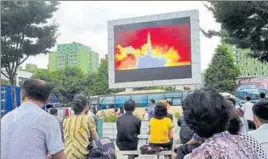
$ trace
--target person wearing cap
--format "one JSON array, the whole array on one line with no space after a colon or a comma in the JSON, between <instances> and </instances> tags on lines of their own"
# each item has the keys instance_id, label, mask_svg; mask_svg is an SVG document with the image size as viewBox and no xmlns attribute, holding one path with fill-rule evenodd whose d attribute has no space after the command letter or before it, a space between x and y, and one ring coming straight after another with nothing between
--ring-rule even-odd
<instances>
[{"instance_id":1,"label":"person wearing cap","mask_svg":"<svg viewBox=\"0 0 268 159\"><path fill-rule=\"evenodd\" d=\"M154 115L154 109L156 105L155 103L155 99L150 99L149 103L150 105L148 108L148 112L149 118L148 122Z\"/></svg>"},{"instance_id":2,"label":"person wearing cap","mask_svg":"<svg viewBox=\"0 0 268 159\"><path fill-rule=\"evenodd\" d=\"M68 118L65 119L63 123L64 133L65 147L65 151L66 157L72 159L72 158L87 159L88 153L89 155L89 150L88 148L91 142L89 141L94 140L94 141L98 140L98 135L96 131L96 125L94 121L91 117L87 115L89 107L88 106L88 98L80 94L75 96L73 100L73 104L72 108L74 112L74 115L72 115Z\"/></svg>"},{"instance_id":3,"label":"person wearing cap","mask_svg":"<svg viewBox=\"0 0 268 159\"><path fill-rule=\"evenodd\" d=\"M266 154L267 157L268 155L268 102L262 101L260 101L254 105L252 109L253 109L253 119L255 124L257 128L256 130L249 132L249 136L250 135L256 139L261 145Z\"/></svg>"}]
</instances>

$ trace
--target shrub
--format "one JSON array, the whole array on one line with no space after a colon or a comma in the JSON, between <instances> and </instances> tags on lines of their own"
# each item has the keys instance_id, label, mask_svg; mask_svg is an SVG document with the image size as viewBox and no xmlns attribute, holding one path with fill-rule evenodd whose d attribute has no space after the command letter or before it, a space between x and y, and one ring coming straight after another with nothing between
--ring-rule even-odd
<instances>
[{"instance_id":1,"label":"shrub","mask_svg":"<svg viewBox=\"0 0 268 159\"><path fill-rule=\"evenodd\" d=\"M181 115L180 116L180 112L175 112L174 115L176 119L179 119Z\"/></svg>"},{"instance_id":2,"label":"shrub","mask_svg":"<svg viewBox=\"0 0 268 159\"><path fill-rule=\"evenodd\" d=\"M132 114L141 120L143 121L144 120L143 117L136 112L137 113Z\"/></svg>"},{"instance_id":3,"label":"shrub","mask_svg":"<svg viewBox=\"0 0 268 159\"><path fill-rule=\"evenodd\" d=\"M117 115L111 114L108 115L104 117L104 122L111 123L116 122L117 117L115 116Z\"/></svg>"}]
</instances>

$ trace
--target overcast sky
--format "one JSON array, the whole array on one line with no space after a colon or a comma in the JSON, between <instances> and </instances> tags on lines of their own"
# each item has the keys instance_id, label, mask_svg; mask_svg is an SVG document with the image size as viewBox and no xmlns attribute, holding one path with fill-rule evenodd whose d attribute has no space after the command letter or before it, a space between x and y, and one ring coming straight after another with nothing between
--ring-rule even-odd
<instances>
[{"instance_id":1,"label":"overcast sky","mask_svg":"<svg viewBox=\"0 0 268 159\"><path fill-rule=\"evenodd\" d=\"M210 29L219 30L220 28L220 24L216 23L211 13L204 7L203 2L197 1L161 1L112 1L108 2L102 1L97 2L89 1L66 1L60 3L59 10L54 15L53 19L60 25L59 30L60 35L57 40L57 44L71 43L75 41L86 45L90 47L95 51L99 53L101 58L108 53L107 42L107 21L117 19L146 15L181 11L185 10L198 9L200 16L200 27L206 30ZM201 55L201 69L203 70L207 68L215 49L220 42L219 38L206 39L201 33L200 41ZM47 68L48 62L48 55L37 55L29 58L24 64L28 63L37 64L41 68ZM55 47L51 50L56 50Z\"/></svg>"}]
</instances>

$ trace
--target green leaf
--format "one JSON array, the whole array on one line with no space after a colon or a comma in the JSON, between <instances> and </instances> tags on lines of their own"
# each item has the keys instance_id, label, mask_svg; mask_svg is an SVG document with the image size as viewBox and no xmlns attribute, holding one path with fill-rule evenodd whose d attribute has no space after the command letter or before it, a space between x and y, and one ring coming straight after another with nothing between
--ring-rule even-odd
<instances>
[{"instance_id":1,"label":"green leaf","mask_svg":"<svg viewBox=\"0 0 268 159\"><path fill-rule=\"evenodd\" d=\"M220 34L216 31L210 30L207 32L203 31L204 35L210 38L213 36L218 36L218 35L222 36L223 40L231 45L235 45L239 48L246 49L251 49L251 56L260 60L264 62L268 62L268 5L268 1L209 1L207 6L208 10L212 12L217 22L221 24L221 30Z\"/></svg>"},{"instance_id":2,"label":"green leaf","mask_svg":"<svg viewBox=\"0 0 268 159\"><path fill-rule=\"evenodd\" d=\"M205 86L213 88L220 92L227 92L232 93L235 91L236 79L239 76L240 72L238 68L234 65L234 60L232 56L230 46L225 44L224 44L217 46L216 52L213 57L211 63L208 68L205 72L204 76Z\"/></svg>"},{"instance_id":3,"label":"green leaf","mask_svg":"<svg viewBox=\"0 0 268 159\"><path fill-rule=\"evenodd\" d=\"M1 1L1 55L2 53L1 62L1 68L4 68L6 73L4 75L9 79L11 86L15 85L15 78L18 67L30 56L35 55L33 56L43 53L47 53L49 49L55 45L57 35L58 25L54 23L48 25L47 21L52 18L53 14L57 9L59 2L53 1ZM15 99L13 98L14 107L16 107L15 103ZM14 97L14 92L12 92L12 96Z\"/></svg>"}]
</instances>

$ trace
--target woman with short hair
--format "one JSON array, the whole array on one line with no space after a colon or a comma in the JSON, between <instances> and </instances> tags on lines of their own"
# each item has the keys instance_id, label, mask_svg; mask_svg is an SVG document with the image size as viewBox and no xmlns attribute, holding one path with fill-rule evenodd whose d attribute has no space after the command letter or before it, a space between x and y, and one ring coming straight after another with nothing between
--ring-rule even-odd
<instances>
[{"instance_id":1,"label":"woman with short hair","mask_svg":"<svg viewBox=\"0 0 268 159\"><path fill-rule=\"evenodd\" d=\"M233 107L223 96L213 89L207 88L201 88L190 93L183 102L183 111L186 123L196 134L205 140L203 144L199 147L193 150L191 154L185 156L185 159L197 159L222 158L253 159L258 159L258 154L250 144L240 136L236 135L233 135L228 132L229 124L232 117L230 112L232 111Z\"/></svg>"},{"instance_id":2,"label":"woman with short hair","mask_svg":"<svg viewBox=\"0 0 268 159\"><path fill-rule=\"evenodd\" d=\"M172 145L171 141L173 137L173 124L171 120L167 116L167 108L162 104L160 103L155 106L154 115L150 120L149 125L149 129L150 133L149 140L150 145L156 146L160 146L164 148L166 148L170 150L172 149Z\"/></svg>"}]
</instances>

